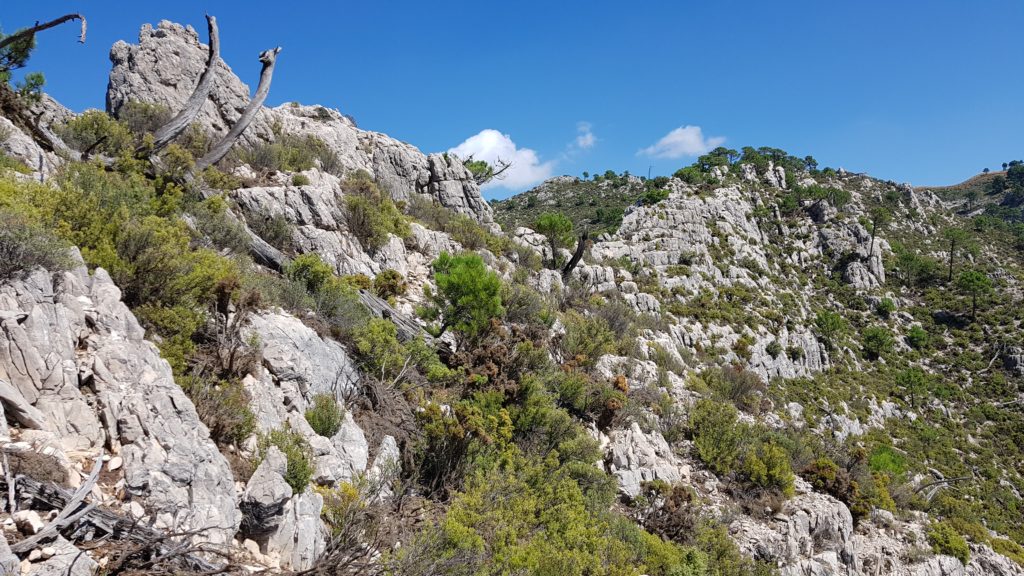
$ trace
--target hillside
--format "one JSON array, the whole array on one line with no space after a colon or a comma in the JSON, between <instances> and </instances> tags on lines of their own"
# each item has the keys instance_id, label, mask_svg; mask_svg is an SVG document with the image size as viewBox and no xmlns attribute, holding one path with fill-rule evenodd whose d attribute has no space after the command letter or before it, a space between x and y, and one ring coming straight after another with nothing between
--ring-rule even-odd
<instances>
[{"instance_id":1,"label":"hillside","mask_svg":"<svg viewBox=\"0 0 1024 576\"><path fill-rule=\"evenodd\" d=\"M428 154L381 133L361 129L339 111L294 102L270 109L250 90L192 29L168 22L143 26L137 43L112 47L107 109L73 113L45 95L28 99L0 82L0 494L0 572L32 575L197 574L671 576L933 575L1024 576L1024 242L1012 222L964 214L931 191L829 169L774 148L715 149L667 178L648 180L609 172L592 178L559 177L521 195L488 205L471 170L449 154ZM261 61L265 73L277 53L269 50ZM590 239L574 253L580 230Z\"/></svg>"}]
</instances>

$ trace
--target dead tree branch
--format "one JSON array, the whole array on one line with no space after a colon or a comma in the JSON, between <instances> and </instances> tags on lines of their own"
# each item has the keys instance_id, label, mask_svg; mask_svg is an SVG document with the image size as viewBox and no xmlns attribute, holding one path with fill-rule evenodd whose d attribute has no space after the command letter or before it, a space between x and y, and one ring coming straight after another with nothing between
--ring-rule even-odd
<instances>
[{"instance_id":1,"label":"dead tree branch","mask_svg":"<svg viewBox=\"0 0 1024 576\"><path fill-rule=\"evenodd\" d=\"M195 167L195 172L199 173L223 158L234 144L237 139L248 126L261 108L269 92L277 56L282 47L277 47L263 52L258 56L263 65L258 86L254 96L240 117L221 140L211 148L209 152L197 161Z\"/></svg>"},{"instance_id":2,"label":"dead tree branch","mask_svg":"<svg viewBox=\"0 0 1024 576\"><path fill-rule=\"evenodd\" d=\"M61 528L71 525L76 520L80 525L87 524L104 534L96 537L92 541L107 539L132 543L137 553L152 557L173 557L174 564L187 569L211 574L222 573L226 569L207 560L200 554L223 556L222 552L214 546L189 543L193 537L213 528L202 529L181 533L165 533L139 525L137 520L131 520L103 508L88 507L75 514L69 513ZM78 491L74 494L52 483L44 483L27 476L17 476L16 481L19 497L29 499L48 508L65 510L77 507L80 502L73 504ZM98 473L98 464L92 471ZM29 547L21 553L31 551ZM11 546L21 545L23 541Z\"/></svg>"},{"instance_id":3,"label":"dead tree branch","mask_svg":"<svg viewBox=\"0 0 1024 576\"><path fill-rule=\"evenodd\" d=\"M147 150L140 148L139 153L155 154L160 151L179 135L195 120L211 92L216 74L216 68L220 58L219 30L214 16L207 15L209 42L209 52L206 66L193 92L188 99L181 111L154 133L154 142L151 148Z\"/></svg>"},{"instance_id":4,"label":"dead tree branch","mask_svg":"<svg viewBox=\"0 0 1024 576\"><path fill-rule=\"evenodd\" d=\"M11 550L18 555L31 551L41 541L54 537L59 530L76 521L93 510L96 505L90 505L81 511L77 509L85 497L89 494L96 483L103 464L102 456L97 456L93 463L92 471L87 479L75 492L63 507L58 515L41 530L36 534L18 542L11 546Z\"/></svg>"},{"instance_id":5,"label":"dead tree branch","mask_svg":"<svg viewBox=\"0 0 1024 576\"><path fill-rule=\"evenodd\" d=\"M575 251L568 263L564 266L561 273L563 280L567 280L570 278L573 271L579 264L586 249L589 234L588 231L584 231L581 235Z\"/></svg>"},{"instance_id":6,"label":"dead tree branch","mask_svg":"<svg viewBox=\"0 0 1024 576\"><path fill-rule=\"evenodd\" d=\"M0 40L0 50L14 43L32 37L38 32L46 30L60 25L66 22L77 20L81 22L81 30L79 42L84 43L86 39L87 23L85 17L78 13L71 13L41 24L38 23L34 26L17 32Z\"/></svg>"}]
</instances>

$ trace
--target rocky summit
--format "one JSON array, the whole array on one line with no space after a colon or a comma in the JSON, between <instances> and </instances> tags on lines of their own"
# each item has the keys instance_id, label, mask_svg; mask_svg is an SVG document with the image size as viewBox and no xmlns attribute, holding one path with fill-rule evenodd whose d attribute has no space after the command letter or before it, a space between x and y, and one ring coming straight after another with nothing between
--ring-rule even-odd
<instances>
[{"instance_id":1,"label":"rocky summit","mask_svg":"<svg viewBox=\"0 0 1024 576\"><path fill-rule=\"evenodd\" d=\"M0 573L29 575L202 574L559 575L1024 576L1024 343L1021 336L1024 233L1016 200L1024 195L1024 165L1011 162L988 202L979 202L995 175L958 188L920 188L830 168L774 148L712 149L670 176L562 176L490 205L479 190L501 168L451 154L428 154L386 135L360 129L349 116L319 105L263 106L276 53L264 53L261 83L253 93L215 52L216 21L207 34L168 21L142 27L137 42L113 45L105 109L74 113L43 93L27 94L3 81L0 96ZM1 63L29 57L15 42L0 46Z\"/></svg>"}]
</instances>

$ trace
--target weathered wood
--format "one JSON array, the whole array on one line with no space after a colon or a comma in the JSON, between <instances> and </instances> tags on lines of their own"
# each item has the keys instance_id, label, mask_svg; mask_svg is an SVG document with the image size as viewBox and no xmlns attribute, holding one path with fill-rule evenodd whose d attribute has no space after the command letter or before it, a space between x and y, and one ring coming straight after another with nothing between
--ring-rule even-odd
<instances>
[{"instance_id":1,"label":"weathered wood","mask_svg":"<svg viewBox=\"0 0 1024 576\"><path fill-rule=\"evenodd\" d=\"M249 125L261 108L269 92L277 56L282 47L277 47L263 52L258 56L263 65L258 86L255 94L240 117L221 140L211 148L209 152L197 161L195 165L195 172L200 173L223 158L228 152L242 133Z\"/></svg>"},{"instance_id":2,"label":"weathered wood","mask_svg":"<svg viewBox=\"0 0 1024 576\"><path fill-rule=\"evenodd\" d=\"M138 152L153 155L161 150L177 137L193 122L200 112L212 89L220 56L219 33L215 17L207 14L209 42L209 52L206 66L193 92L188 99L181 111L154 133L154 143L150 149L139 148Z\"/></svg>"},{"instance_id":3,"label":"weathered wood","mask_svg":"<svg viewBox=\"0 0 1024 576\"><path fill-rule=\"evenodd\" d=\"M360 301L377 317L391 320L396 326L399 340L405 342L421 337L428 341L432 341L433 337L422 327L411 318L397 311L386 301L366 290L359 290Z\"/></svg>"},{"instance_id":4,"label":"weathered wood","mask_svg":"<svg viewBox=\"0 0 1024 576\"><path fill-rule=\"evenodd\" d=\"M562 275L563 281L567 281L570 278L573 271L578 265L585 251L589 235L588 231L584 231L581 235L576 249L570 260L565 266L562 271Z\"/></svg>"},{"instance_id":5,"label":"weathered wood","mask_svg":"<svg viewBox=\"0 0 1024 576\"><path fill-rule=\"evenodd\" d=\"M84 43L86 39L87 23L86 19L80 13L71 13L41 24L37 24L34 26L17 32L0 40L0 50L13 43L35 35L38 32L55 27L69 21L77 20L81 22L81 29L79 42Z\"/></svg>"},{"instance_id":6,"label":"weathered wood","mask_svg":"<svg viewBox=\"0 0 1024 576\"><path fill-rule=\"evenodd\" d=\"M103 534L100 536L110 540L123 541L145 546L151 545L158 555L175 555L179 560L181 565L191 570L213 573L219 573L223 568L193 553L181 553L182 543L168 538L168 534L140 525L135 521L105 509L96 507L81 514L77 521L79 525L88 524ZM29 497L36 503L55 509L65 509L75 496L70 492L51 483L43 483L25 476L16 477L17 491L21 497Z\"/></svg>"},{"instance_id":7,"label":"weathered wood","mask_svg":"<svg viewBox=\"0 0 1024 576\"><path fill-rule=\"evenodd\" d=\"M88 478L75 492L63 506L58 516L51 521L41 530L37 533L16 543L10 547L15 554L23 554L35 548L38 543L56 536L59 530L91 511L95 506L87 506L85 510L79 511L78 507L96 484L103 463L102 456L98 456L94 461L92 470Z\"/></svg>"}]
</instances>

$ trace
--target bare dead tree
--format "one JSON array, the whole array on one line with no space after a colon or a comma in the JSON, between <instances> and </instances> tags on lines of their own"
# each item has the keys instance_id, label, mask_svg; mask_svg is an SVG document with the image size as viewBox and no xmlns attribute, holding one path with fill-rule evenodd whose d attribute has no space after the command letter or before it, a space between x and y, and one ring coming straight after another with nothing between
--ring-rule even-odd
<instances>
[{"instance_id":1,"label":"bare dead tree","mask_svg":"<svg viewBox=\"0 0 1024 576\"><path fill-rule=\"evenodd\" d=\"M240 117L221 140L211 148L208 153L196 161L195 172L198 173L222 159L228 152L242 133L246 129L262 106L269 92L277 56L281 50L281 46L260 53L259 60L263 65L257 89L254 96Z\"/></svg>"},{"instance_id":2,"label":"bare dead tree","mask_svg":"<svg viewBox=\"0 0 1024 576\"><path fill-rule=\"evenodd\" d=\"M582 258L587 246L589 233L585 230L580 237L575 251L573 255L563 268L561 273L563 280L567 280L570 278L573 271L578 265Z\"/></svg>"},{"instance_id":3,"label":"bare dead tree","mask_svg":"<svg viewBox=\"0 0 1024 576\"><path fill-rule=\"evenodd\" d=\"M0 50L16 42L32 37L38 32L49 29L70 21L81 21L81 27L79 43L85 43L87 27L87 21L80 13L71 13L41 24L37 22L36 25L17 32L0 40Z\"/></svg>"},{"instance_id":4,"label":"bare dead tree","mask_svg":"<svg viewBox=\"0 0 1024 576\"><path fill-rule=\"evenodd\" d=\"M207 15L209 42L209 52L206 66L193 92L188 99L181 111L154 133L154 143L145 153L153 155L161 150L177 137L195 120L212 89L217 67L220 57L219 30L214 16ZM139 152L144 152L140 147Z\"/></svg>"}]
</instances>

